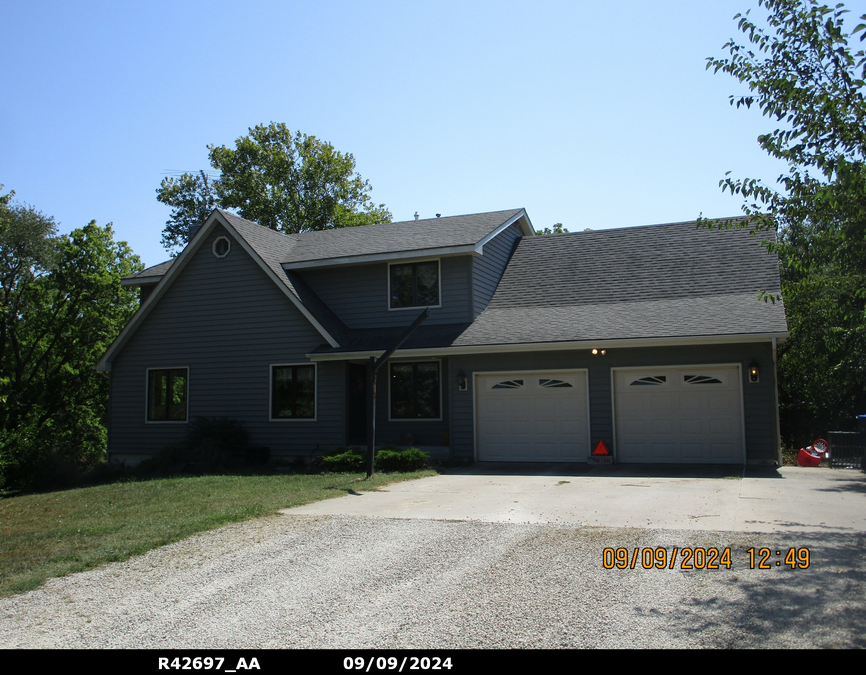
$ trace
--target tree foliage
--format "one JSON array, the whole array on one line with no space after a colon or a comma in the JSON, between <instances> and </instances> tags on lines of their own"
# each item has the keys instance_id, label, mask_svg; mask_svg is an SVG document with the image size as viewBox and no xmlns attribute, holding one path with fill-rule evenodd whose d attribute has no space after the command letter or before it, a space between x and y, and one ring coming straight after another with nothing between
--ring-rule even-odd
<instances>
[{"instance_id":1,"label":"tree foliage","mask_svg":"<svg viewBox=\"0 0 866 675\"><path fill-rule=\"evenodd\" d=\"M235 210L243 217L286 234L388 222L392 216L383 204L375 205L369 200L370 184L355 172L355 160L352 154L338 152L331 144L299 132L293 134L283 123L250 127L249 134L236 140L234 149L223 146L208 145L210 164L220 175L212 180L203 172L164 179L158 191L158 200L174 208L163 233L162 244L173 252L186 244L189 224L200 224L215 206Z\"/></svg>"},{"instance_id":2,"label":"tree foliage","mask_svg":"<svg viewBox=\"0 0 866 675\"><path fill-rule=\"evenodd\" d=\"M540 230L535 231L537 235L541 235L560 234L567 233L570 231L564 227L562 223L556 223L551 227L546 227Z\"/></svg>"},{"instance_id":3,"label":"tree foliage","mask_svg":"<svg viewBox=\"0 0 866 675\"><path fill-rule=\"evenodd\" d=\"M93 222L66 235L57 235L54 220L29 206L12 204L8 200L0 206L0 397L5 402L0 408L0 489L25 486L58 469L60 463L87 469L104 457L106 438L105 424L108 389L107 379L93 367L138 306L134 290L120 287L121 278L142 268L125 242L114 242L111 224L101 227Z\"/></svg>"},{"instance_id":4,"label":"tree foliage","mask_svg":"<svg viewBox=\"0 0 866 675\"><path fill-rule=\"evenodd\" d=\"M757 108L779 126L758 138L759 145L773 157L786 161L789 170L772 186L755 179L726 177L720 183L723 190L744 197L742 227L751 226L770 235L764 243L779 254L782 265L782 287L791 338L780 347L779 374L784 436L788 441L799 442L815 433L850 423L854 414L866 412L866 164L866 54L849 46L866 28L866 14L850 32L846 30L847 11L842 4L830 8L814 0L758 0L769 15L765 23L756 22L747 14L734 17L749 43L743 46L732 39L725 46L728 58L709 58L707 68L727 73L748 86L748 92L730 97L731 105Z\"/></svg>"},{"instance_id":5,"label":"tree foliage","mask_svg":"<svg viewBox=\"0 0 866 675\"><path fill-rule=\"evenodd\" d=\"M178 178L170 177L163 180L160 186L158 200L172 207L172 212L162 236L161 243L167 250L179 250L185 245L190 227L201 225L218 204L212 180L205 171L200 171L197 175L185 173Z\"/></svg>"}]
</instances>

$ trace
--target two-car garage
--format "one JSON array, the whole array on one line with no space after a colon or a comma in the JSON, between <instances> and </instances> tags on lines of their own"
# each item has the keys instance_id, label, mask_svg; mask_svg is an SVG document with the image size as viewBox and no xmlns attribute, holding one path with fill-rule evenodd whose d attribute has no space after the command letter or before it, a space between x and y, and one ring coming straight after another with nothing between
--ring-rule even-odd
<instances>
[{"instance_id":1,"label":"two-car garage","mask_svg":"<svg viewBox=\"0 0 866 675\"><path fill-rule=\"evenodd\" d=\"M745 462L745 455L741 371L738 365L640 368L615 368L611 370L614 442L616 461L620 463L680 463L737 464ZM563 371L524 371L475 374L476 456L479 461L586 461L596 437L590 437L590 411L587 373L586 369Z\"/></svg>"}]
</instances>

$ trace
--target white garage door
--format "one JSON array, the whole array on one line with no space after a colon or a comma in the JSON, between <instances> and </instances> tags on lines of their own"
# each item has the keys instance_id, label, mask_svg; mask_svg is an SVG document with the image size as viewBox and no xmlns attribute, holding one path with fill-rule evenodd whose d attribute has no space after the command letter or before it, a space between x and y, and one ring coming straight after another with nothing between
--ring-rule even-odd
<instances>
[{"instance_id":1,"label":"white garage door","mask_svg":"<svg viewBox=\"0 0 866 675\"><path fill-rule=\"evenodd\" d=\"M740 377L738 366L725 367L656 368L641 370L614 370L617 461L624 463L741 463L745 462Z\"/></svg>"},{"instance_id":2,"label":"white garage door","mask_svg":"<svg viewBox=\"0 0 866 675\"><path fill-rule=\"evenodd\" d=\"M478 374L475 378L477 410L478 459L482 461L576 461L585 462L589 453L586 373L582 371L550 371L546 372L519 372L504 374Z\"/></svg>"}]
</instances>

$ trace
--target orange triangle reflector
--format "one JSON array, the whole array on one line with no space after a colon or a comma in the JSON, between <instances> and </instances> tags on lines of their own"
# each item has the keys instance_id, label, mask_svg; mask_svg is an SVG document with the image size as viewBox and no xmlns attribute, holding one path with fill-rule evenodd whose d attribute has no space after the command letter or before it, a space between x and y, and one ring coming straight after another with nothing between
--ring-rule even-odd
<instances>
[{"instance_id":1,"label":"orange triangle reflector","mask_svg":"<svg viewBox=\"0 0 866 675\"><path fill-rule=\"evenodd\" d=\"M603 455L605 456L610 454L608 449L605 444L601 439L594 449L592 453L593 456Z\"/></svg>"}]
</instances>

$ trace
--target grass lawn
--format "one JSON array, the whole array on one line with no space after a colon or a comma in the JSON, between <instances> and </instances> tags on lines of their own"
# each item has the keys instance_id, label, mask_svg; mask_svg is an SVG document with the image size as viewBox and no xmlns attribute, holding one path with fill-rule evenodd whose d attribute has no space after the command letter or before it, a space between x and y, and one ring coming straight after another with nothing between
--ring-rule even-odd
<instances>
[{"instance_id":1,"label":"grass lawn","mask_svg":"<svg viewBox=\"0 0 866 675\"><path fill-rule=\"evenodd\" d=\"M272 514L281 509L344 495L349 491L369 491L394 482L434 475L432 469L412 473L376 474L369 480L363 480L363 474L351 474L182 477L118 483L78 489L22 496L0 500L0 598L38 588L47 579L93 568L104 563L124 560L152 549L222 525Z\"/></svg>"}]
</instances>

